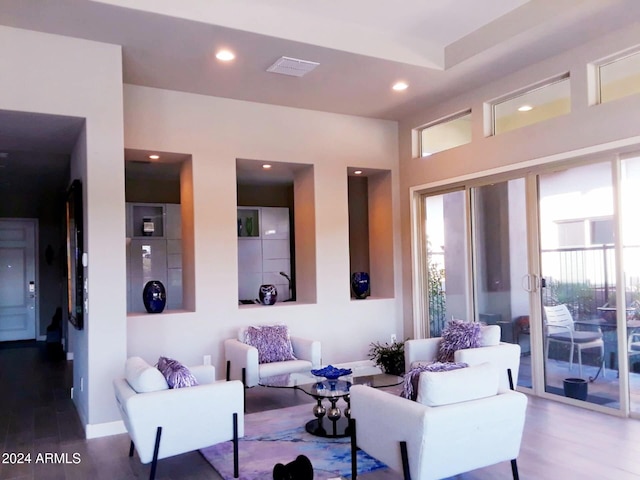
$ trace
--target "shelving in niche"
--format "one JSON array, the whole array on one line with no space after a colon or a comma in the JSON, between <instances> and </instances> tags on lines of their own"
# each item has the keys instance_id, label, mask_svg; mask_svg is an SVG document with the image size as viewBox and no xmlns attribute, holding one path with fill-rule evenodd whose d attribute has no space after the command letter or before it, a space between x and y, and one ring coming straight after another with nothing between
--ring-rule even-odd
<instances>
[{"instance_id":1,"label":"shelving in niche","mask_svg":"<svg viewBox=\"0 0 640 480\"><path fill-rule=\"evenodd\" d=\"M289 218L289 209L282 207L238 207L238 215L238 289L239 303L252 303L258 296L260 286L267 284L274 285L278 291L277 302L292 300L292 287L290 283L291 273L291 253ZM243 235L240 225L247 226L240 220L249 221L250 225L260 226L255 233L252 229Z\"/></svg>"},{"instance_id":2,"label":"shelving in niche","mask_svg":"<svg viewBox=\"0 0 640 480\"><path fill-rule=\"evenodd\" d=\"M238 231L238 237L260 237L259 207L254 208L244 208L238 209L238 217L237 221Z\"/></svg>"}]
</instances>

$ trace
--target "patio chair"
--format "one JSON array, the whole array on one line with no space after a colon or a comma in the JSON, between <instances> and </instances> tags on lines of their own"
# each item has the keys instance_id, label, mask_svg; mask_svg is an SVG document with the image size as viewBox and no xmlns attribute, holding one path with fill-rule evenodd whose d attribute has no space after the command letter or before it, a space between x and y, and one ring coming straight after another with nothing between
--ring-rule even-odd
<instances>
[{"instance_id":1,"label":"patio chair","mask_svg":"<svg viewBox=\"0 0 640 480\"><path fill-rule=\"evenodd\" d=\"M579 331L575 330L574 320L566 305L562 304L553 306L543 306L546 319L546 345L547 359L549 354L549 345L551 341L570 346L569 367L571 371L573 367L573 359L575 349L578 353L579 375L582 376L582 351L596 348L600 350L600 360L602 363L603 378L605 373L604 364L604 343L602 333L599 327L596 331Z\"/></svg>"},{"instance_id":2,"label":"patio chair","mask_svg":"<svg viewBox=\"0 0 640 480\"><path fill-rule=\"evenodd\" d=\"M634 332L629 335L628 340L628 354L630 362L630 371L631 369L631 361L632 357L640 354L640 333Z\"/></svg>"}]
</instances>

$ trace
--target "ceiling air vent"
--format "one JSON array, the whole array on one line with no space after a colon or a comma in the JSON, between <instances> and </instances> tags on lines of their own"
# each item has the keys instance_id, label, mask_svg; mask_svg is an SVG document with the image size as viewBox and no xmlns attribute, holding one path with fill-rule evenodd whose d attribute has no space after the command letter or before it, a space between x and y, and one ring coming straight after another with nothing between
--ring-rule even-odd
<instances>
[{"instance_id":1,"label":"ceiling air vent","mask_svg":"<svg viewBox=\"0 0 640 480\"><path fill-rule=\"evenodd\" d=\"M270 66L267 70L269 72L292 76L301 77L317 67L320 63L292 58L283 56L277 60L274 64Z\"/></svg>"}]
</instances>

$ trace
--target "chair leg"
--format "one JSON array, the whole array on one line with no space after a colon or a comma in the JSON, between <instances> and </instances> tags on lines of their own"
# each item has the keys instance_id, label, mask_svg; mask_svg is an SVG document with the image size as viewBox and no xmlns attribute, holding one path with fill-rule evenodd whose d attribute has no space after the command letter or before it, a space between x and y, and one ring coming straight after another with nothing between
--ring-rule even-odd
<instances>
[{"instance_id":1,"label":"chair leg","mask_svg":"<svg viewBox=\"0 0 640 480\"><path fill-rule=\"evenodd\" d=\"M509 367L507 370L508 379L510 390L515 390L514 385L512 373L512 371Z\"/></svg>"},{"instance_id":2,"label":"chair leg","mask_svg":"<svg viewBox=\"0 0 640 480\"><path fill-rule=\"evenodd\" d=\"M129 457L133 457L134 451L134 442L132 441L130 442Z\"/></svg>"},{"instance_id":3,"label":"chair leg","mask_svg":"<svg viewBox=\"0 0 640 480\"><path fill-rule=\"evenodd\" d=\"M349 426L351 446L351 456L352 476L352 480L356 480L357 476L357 452L356 429L356 419L349 419Z\"/></svg>"},{"instance_id":4,"label":"chair leg","mask_svg":"<svg viewBox=\"0 0 640 480\"><path fill-rule=\"evenodd\" d=\"M229 381L230 381L230 371L231 365L229 360L227 360L226 365L226 380Z\"/></svg>"},{"instance_id":5,"label":"chair leg","mask_svg":"<svg viewBox=\"0 0 640 480\"><path fill-rule=\"evenodd\" d=\"M579 370L579 376L582 377L582 350L579 346L578 348L578 352Z\"/></svg>"},{"instance_id":6,"label":"chair leg","mask_svg":"<svg viewBox=\"0 0 640 480\"><path fill-rule=\"evenodd\" d=\"M571 343L570 352L570 356L569 363L570 363L569 367L569 371L572 371L573 366L574 350L574 345L575 344ZM580 376L582 376L581 372L580 371Z\"/></svg>"},{"instance_id":7,"label":"chair leg","mask_svg":"<svg viewBox=\"0 0 640 480\"><path fill-rule=\"evenodd\" d=\"M512 459L511 462L511 466L513 478L513 480L519 480L519 475L518 470L517 463L516 459Z\"/></svg>"},{"instance_id":8,"label":"chair leg","mask_svg":"<svg viewBox=\"0 0 640 480\"><path fill-rule=\"evenodd\" d=\"M246 368L244 367L243 366L242 371L241 378L243 386L244 386L243 391L244 413L245 412L246 414Z\"/></svg>"},{"instance_id":9,"label":"chair leg","mask_svg":"<svg viewBox=\"0 0 640 480\"><path fill-rule=\"evenodd\" d=\"M234 465L234 478L239 478L239 461L238 448L239 444L238 435L238 414L233 412L233 443Z\"/></svg>"},{"instance_id":10,"label":"chair leg","mask_svg":"<svg viewBox=\"0 0 640 480\"><path fill-rule=\"evenodd\" d=\"M400 443L401 457L402 461L403 473L404 480L411 480L411 476L410 474L408 458L407 447L406 441L401 441Z\"/></svg>"},{"instance_id":11,"label":"chair leg","mask_svg":"<svg viewBox=\"0 0 640 480\"><path fill-rule=\"evenodd\" d=\"M153 456L149 480L154 480L156 472L159 450L162 428L161 426L158 426L156 436Z\"/></svg>"}]
</instances>

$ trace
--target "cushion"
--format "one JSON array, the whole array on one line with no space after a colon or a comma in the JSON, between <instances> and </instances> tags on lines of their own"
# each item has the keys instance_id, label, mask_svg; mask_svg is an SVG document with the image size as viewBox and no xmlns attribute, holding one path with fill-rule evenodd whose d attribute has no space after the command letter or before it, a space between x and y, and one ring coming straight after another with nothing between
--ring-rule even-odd
<instances>
[{"instance_id":1,"label":"cushion","mask_svg":"<svg viewBox=\"0 0 640 480\"><path fill-rule=\"evenodd\" d=\"M497 395L499 386L499 376L497 368L489 362L465 368L443 372L422 372L419 376L417 402L433 407L446 405L484 398Z\"/></svg>"},{"instance_id":2,"label":"cushion","mask_svg":"<svg viewBox=\"0 0 640 480\"><path fill-rule=\"evenodd\" d=\"M500 344L501 336L501 329L499 325L481 325L480 343L479 345L480 347L495 346Z\"/></svg>"},{"instance_id":3,"label":"cushion","mask_svg":"<svg viewBox=\"0 0 640 480\"><path fill-rule=\"evenodd\" d=\"M481 328L481 324L477 322L469 322L461 320L451 319L443 330L436 360L445 363L454 361L454 351L469 348L475 348L480 346Z\"/></svg>"},{"instance_id":4,"label":"cushion","mask_svg":"<svg viewBox=\"0 0 640 480\"><path fill-rule=\"evenodd\" d=\"M416 401L417 396L419 376L421 372L427 371L434 372L443 372L468 367L468 364L461 362L446 363L438 362L433 362L429 364L419 364L404 375L403 390L401 393L401 397Z\"/></svg>"},{"instance_id":5,"label":"cushion","mask_svg":"<svg viewBox=\"0 0 640 480\"><path fill-rule=\"evenodd\" d=\"M125 377L132 389L139 393L144 393L168 389L169 387L162 373L156 368L150 365L140 357L131 357L126 361L125 368Z\"/></svg>"},{"instance_id":6,"label":"cushion","mask_svg":"<svg viewBox=\"0 0 640 480\"><path fill-rule=\"evenodd\" d=\"M199 385L196 379L189 369L176 360L160 356L157 367L164 377L170 389L171 388L178 388L189 387Z\"/></svg>"},{"instance_id":7,"label":"cushion","mask_svg":"<svg viewBox=\"0 0 640 480\"><path fill-rule=\"evenodd\" d=\"M248 327L245 336L245 343L254 347L258 350L258 363L268 363L291 360L296 360L290 338L288 327L284 325L275 325L271 326Z\"/></svg>"}]
</instances>

